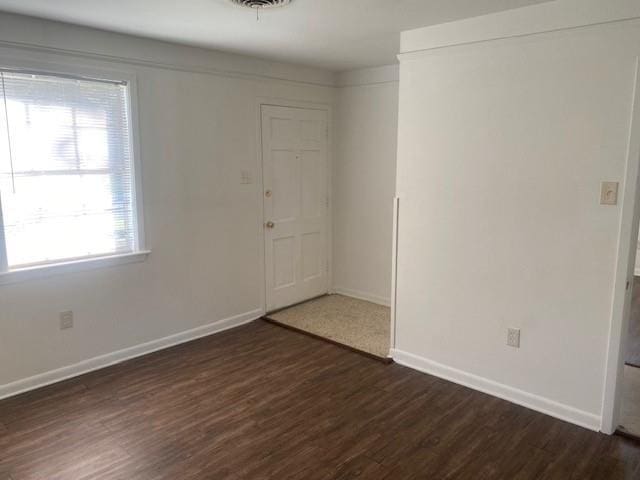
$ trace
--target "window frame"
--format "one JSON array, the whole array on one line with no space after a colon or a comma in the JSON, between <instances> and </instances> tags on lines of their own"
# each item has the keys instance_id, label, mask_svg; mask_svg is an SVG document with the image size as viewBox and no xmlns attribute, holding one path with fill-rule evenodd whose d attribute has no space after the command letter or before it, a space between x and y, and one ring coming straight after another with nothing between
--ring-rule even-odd
<instances>
[{"instance_id":1,"label":"window frame","mask_svg":"<svg viewBox=\"0 0 640 480\"><path fill-rule=\"evenodd\" d=\"M142 190L142 173L139 134L137 79L135 72L80 66L76 63L33 62L16 59L9 60L0 58L0 70L20 71L68 78L75 78L90 81L106 81L126 84L126 98L128 110L129 138L131 155L132 193L132 204L135 239L132 252L89 256L44 263L20 268L9 269L6 254L6 246L2 208L0 203L0 285L28 280L54 274L68 273L129 263L145 261L150 252L146 247Z\"/></svg>"}]
</instances>

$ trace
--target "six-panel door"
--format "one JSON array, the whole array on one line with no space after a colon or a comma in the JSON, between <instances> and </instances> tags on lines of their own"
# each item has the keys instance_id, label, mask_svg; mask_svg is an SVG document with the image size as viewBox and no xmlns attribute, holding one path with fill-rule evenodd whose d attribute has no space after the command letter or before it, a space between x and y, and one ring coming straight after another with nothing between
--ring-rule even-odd
<instances>
[{"instance_id":1,"label":"six-panel door","mask_svg":"<svg viewBox=\"0 0 640 480\"><path fill-rule=\"evenodd\" d=\"M328 289L327 273L327 212L328 208L327 175L327 111L262 105L262 136L265 236L266 285L267 311L290 305L326 293Z\"/></svg>"}]
</instances>

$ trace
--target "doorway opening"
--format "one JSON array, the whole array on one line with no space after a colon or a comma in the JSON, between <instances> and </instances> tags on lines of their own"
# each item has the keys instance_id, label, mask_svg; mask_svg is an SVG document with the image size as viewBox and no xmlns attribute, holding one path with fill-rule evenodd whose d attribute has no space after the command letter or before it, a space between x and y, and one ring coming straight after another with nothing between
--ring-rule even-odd
<instances>
[{"instance_id":1,"label":"doorway opening","mask_svg":"<svg viewBox=\"0 0 640 480\"><path fill-rule=\"evenodd\" d=\"M640 275L640 255L636 254L636 263L632 285L630 286L631 292L631 302L628 326L625 339L624 362L624 369L622 378L621 401L619 419L619 432L640 439Z\"/></svg>"},{"instance_id":2,"label":"doorway opening","mask_svg":"<svg viewBox=\"0 0 640 480\"><path fill-rule=\"evenodd\" d=\"M390 308L364 300L342 295L330 295L330 257L331 233L329 146L329 116L327 110L266 104L260 104L261 150L263 185L265 300L266 319L281 326L332 342L385 361L389 361L390 332Z\"/></svg>"}]
</instances>

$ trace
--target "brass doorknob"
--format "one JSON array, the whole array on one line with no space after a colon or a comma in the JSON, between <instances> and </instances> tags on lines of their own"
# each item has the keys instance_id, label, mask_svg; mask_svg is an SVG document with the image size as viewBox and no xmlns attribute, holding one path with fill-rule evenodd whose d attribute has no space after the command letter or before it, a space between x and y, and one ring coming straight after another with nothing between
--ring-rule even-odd
<instances>
[{"instance_id":1,"label":"brass doorknob","mask_svg":"<svg viewBox=\"0 0 640 480\"><path fill-rule=\"evenodd\" d=\"M265 226L270 229L274 228L275 224L273 223L275 222L270 221L266 222Z\"/></svg>"}]
</instances>

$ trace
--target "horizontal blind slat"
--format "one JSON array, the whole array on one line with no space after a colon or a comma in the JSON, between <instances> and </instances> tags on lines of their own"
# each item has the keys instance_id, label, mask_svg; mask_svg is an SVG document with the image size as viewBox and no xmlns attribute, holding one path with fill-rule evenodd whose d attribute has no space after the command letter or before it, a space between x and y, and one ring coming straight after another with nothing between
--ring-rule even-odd
<instances>
[{"instance_id":1,"label":"horizontal blind slat","mask_svg":"<svg viewBox=\"0 0 640 480\"><path fill-rule=\"evenodd\" d=\"M127 86L123 83L94 81L61 76L3 71L7 120L0 120L0 191L2 197L3 221L9 267L55 261L86 256L133 251L136 240L134 202L135 198L130 140Z\"/></svg>"}]
</instances>

